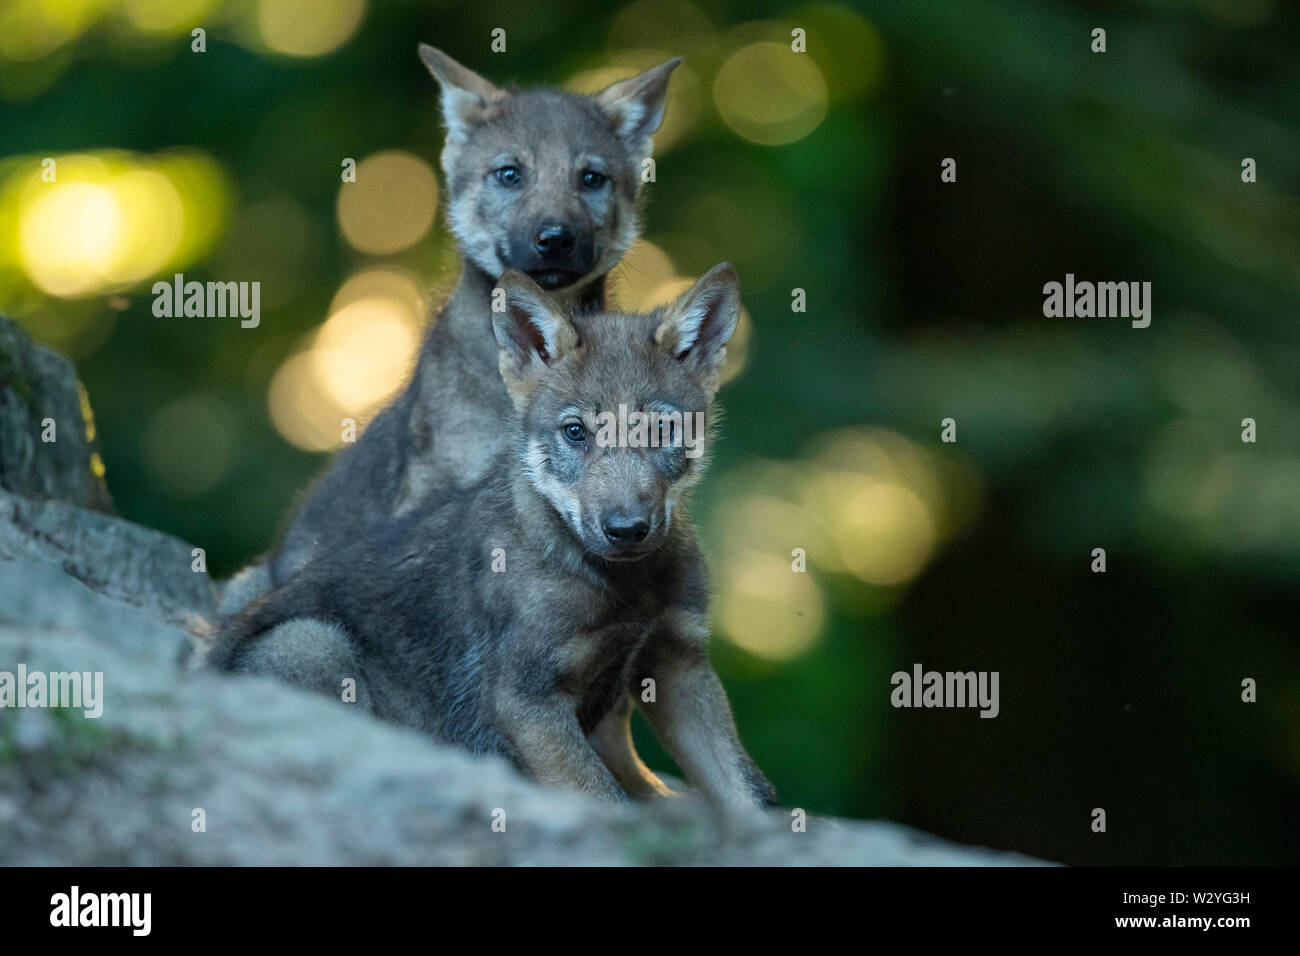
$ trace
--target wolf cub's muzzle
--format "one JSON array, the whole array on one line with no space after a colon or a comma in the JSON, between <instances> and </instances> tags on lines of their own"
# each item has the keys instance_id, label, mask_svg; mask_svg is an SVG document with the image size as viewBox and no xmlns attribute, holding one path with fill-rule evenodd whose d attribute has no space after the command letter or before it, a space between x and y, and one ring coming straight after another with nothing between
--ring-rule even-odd
<instances>
[{"instance_id":1,"label":"wolf cub's muzzle","mask_svg":"<svg viewBox=\"0 0 1300 956\"><path fill-rule=\"evenodd\" d=\"M603 547L596 550L599 555L610 560L637 560L656 550L662 541L662 521L649 512L638 512L623 510L607 512L600 520L600 529L604 539Z\"/></svg>"},{"instance_id":2,"label":"wolf cub's muzzle","mask_svg":"<svg viewBox=\"0 0 1300 956\"><path fill-rule=\"evenodd\" d=\"M649 531L649 522L646 517L628 515L620 512L606 517L602 524L602 530L607 540L617 547L628 547L636 545L644 541Z\"/></svg>"},{"instance_id":3,"label":"wolf cub's muzzle","mask_svg":"<svg viewBox=\"0 0 1300 956\"><path fill-rule=\"evenodd\" d=\"M543 220L526 232L526 238L512 238L509 244L509 266L524 272L539 285L548 290L563 288L576 282L592 271L596 263L596 252L593 232L561 221Z\"/></svg>"}]
</instances>

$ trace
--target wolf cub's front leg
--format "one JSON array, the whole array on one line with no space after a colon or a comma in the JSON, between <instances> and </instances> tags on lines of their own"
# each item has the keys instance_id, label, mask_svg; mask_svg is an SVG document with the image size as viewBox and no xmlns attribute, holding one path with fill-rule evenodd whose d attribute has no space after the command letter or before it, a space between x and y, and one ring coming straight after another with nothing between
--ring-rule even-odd
<instances>
[{"instance_id":1,"label":"wolf cub's front leg","mask_svg":"<svg viewBox=\"0 0 1300 956\"><path fill-rule=\"evenodd\" d=\"M523 699L515 694L502 694L498 696L494 723L497 731L509 741L523 770L540 784L577 791L611 801L627 801L629 797L584 735L577 717L575 702L566 697Z\"/></svg>"},{"instance_id":2,"label":"wolf cub's front leg","mask_svg":"<svg viewBox=\"0 0 1300 956\"><path fill-rule=\"evenodd\" d=\"M708 659L708 616L703 612L680 609L670 613L642 650L631 681L634 686L647 677L655 679L656 699L641 705L662 744L685 774L688 781L712 799L722 803L775 807L777 793L742 745L724 689Z\"/></svg>"}]
</instances>

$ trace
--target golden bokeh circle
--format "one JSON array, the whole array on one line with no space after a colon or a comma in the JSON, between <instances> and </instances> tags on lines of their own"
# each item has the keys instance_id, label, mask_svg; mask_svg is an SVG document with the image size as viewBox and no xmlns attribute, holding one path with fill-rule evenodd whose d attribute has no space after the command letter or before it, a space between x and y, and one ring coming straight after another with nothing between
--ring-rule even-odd
<instances>
[{"instance_id":1,"label":"golden bokeh circle","mask_svg":"<svg viewBox=\"0 0 1300 956\"><path fill-rule=\"evenodd\" d=\"M423 159L405 151L391 150L374 154L362 160L356 168L356 182L345 182L341 185L337 206L337 216L340 228L348 242L359 251L375 255L386 255L402 251L421 239L433 225L438 205L438 187L435 172Z\"/></svg>"},{"instance_id":2,"label":"golden bokeh circle","mask_svg":"<svg viewBox=\"0 0 1300 956\"><path fill-rule=\"evenodd\" d=\"M782 145L797 141L812 132L826 116L828 96L826 83L818 66L809 54L794 52L789 45L775 42L761 42L748 45L735 52L720 67L714 81L713 90L715 104L724 122L741 137L762 145Z\"/></svg>"}]
</instances>

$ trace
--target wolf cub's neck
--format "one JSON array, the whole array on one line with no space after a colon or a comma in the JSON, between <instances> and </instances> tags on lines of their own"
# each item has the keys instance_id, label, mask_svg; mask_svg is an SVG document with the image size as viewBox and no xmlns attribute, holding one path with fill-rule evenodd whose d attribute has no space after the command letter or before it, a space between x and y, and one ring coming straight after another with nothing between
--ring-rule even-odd
<instances>
[{"instance_id":1,"label":"wolf cub's neck","mask_svg":"<svg viewBox=\"0 0 1300 956\"><path fill-rule=\"evenodd\" d=\"M470 262L464 260L460 278L439 319L439 324L446 324L458 336L473 336L474 340L481 339L495 352L495 345L491 329L491 298L497 280ZM561 289L552 294L562 304L588 310L604 309L606 300L606 284L609 278L607 273L592 280L580 289Z\"/></svg>"}]
</instances>

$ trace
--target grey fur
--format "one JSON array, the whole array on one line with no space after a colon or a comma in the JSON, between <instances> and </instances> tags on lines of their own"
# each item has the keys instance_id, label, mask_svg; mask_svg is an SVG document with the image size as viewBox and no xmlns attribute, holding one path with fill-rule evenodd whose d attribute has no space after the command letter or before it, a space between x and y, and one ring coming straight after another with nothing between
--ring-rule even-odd
<instances>
[{"instance_id":1,"label":"grey fur","mask_svg":"<svg viewBox=\"0 0 1300 956\"><path fill-rule=\"evenodd\" d=\"M244 669L250 673L273 674L288 682L344 701L347 679L355 682L355 704L365 711L372 711L368 687L362 678L353 646L346 632L339 626L323 620L307 618L296 618L278 626L262 639L249 645L242 660Z\"/></svg>"}]
</instances>

